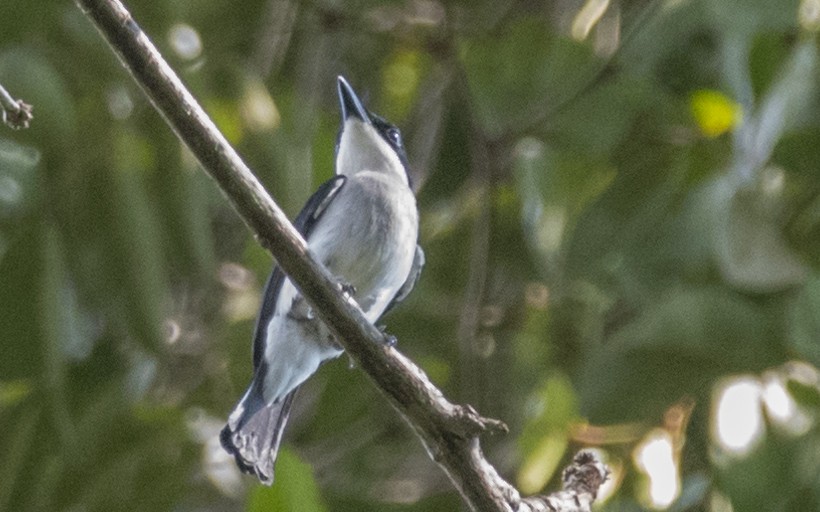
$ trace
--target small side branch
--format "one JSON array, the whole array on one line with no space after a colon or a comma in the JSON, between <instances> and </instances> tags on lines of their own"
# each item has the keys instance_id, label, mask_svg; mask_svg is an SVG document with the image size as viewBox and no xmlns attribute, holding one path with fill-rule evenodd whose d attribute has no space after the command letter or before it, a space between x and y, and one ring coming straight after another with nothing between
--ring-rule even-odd
<instances>
[{"instance_id":1,"label":"small side branch","mask_svg":"<svg viewBox=\"0 0 820 512\"><path fill-rule=\"evenodd\" d=\"M430 455L442 468L472 510L509 512L543 510L590 510L580 507L591 502L598 490L565 488L560 496L522 500L517 490L498 475L495 469L482 455L478 438L482 433L506 429L501 422L480 417L473 409L450 403L431 382L422 370L394 348L384 344L384 334L367 320L357 305L341 293L335 279L309 252L305 242L234 150L225 139L122 4L116 0L74 0L100 31L133 77L179 137L197 158L204 169L215 181L263 246L269 249L281 267L308 300L348 353L416 432ZM572 502L573 508L554 508ZM571 475L586 473L578 468ZM543 502L547 508L536 508Z\"/></svg>"},{"instance_id":2,"label":"small side branch","mask_svg":"<svg viewBox=\"0 0 820 512\"><path fill-rule=\"evenodd\" d=\"M33 106L21 100L15 100L1 84L0 87L0 110L2 113L2 122L12 129L23 129L28 128L33 117L32 112Z\"/></svg>"},{"instance_id":3,"label":"small side branch","mask_svg":"<svg viewBox=\"0 0 820 512\"><path fill-rule=\"evenodd\" d=\"M574 458L570 466L565 469L562 477L563 489L547 496L541 496L531 497L523 500L519 512L529 511L536 512L589 512L601 486L609 478L609 470L592 452L580 451Z\"/></svg>"}]
</instances>

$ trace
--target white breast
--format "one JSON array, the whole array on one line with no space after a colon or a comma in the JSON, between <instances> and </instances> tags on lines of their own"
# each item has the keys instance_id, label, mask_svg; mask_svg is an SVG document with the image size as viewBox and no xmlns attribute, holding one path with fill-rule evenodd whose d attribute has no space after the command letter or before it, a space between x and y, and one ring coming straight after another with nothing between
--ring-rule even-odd
<instances>
[{"instance_id":1,"label":"white breast","mask_svg":"<svg viewBox=\"0 0 820 512\"><path fill-rule=\"evenodd\" d=\"M418 222L415 197L407 185L384 173L362 171L348 177L343 189L328 209L319 225L308 239L309 247L337 278L356 287L355 298L369 320L374 321L381 315L410 272L418 236Z\"/></svg>"},{"instance_id":2,"label":"white breast","mask_svg":"<svg viewBox=\"0 0 820 512\"><path fill-rule=\"evenodd\" d=\"M332 202L307 240L310 249L340 282L355 286L354 297L368 319L375 323L410 274L418 237L418 222L415 198L406 183L384 173L361 171L348 177L343 188ZM299 302L298 293L288 278L283 284L273 317L266 330L266 348L267 373L264 396L267 401L278 400L314 373L322 361L339 356L341 352L326 327L317 318L306 319L304 301L299 313L292 311L295 301Z\"/></svg>"}]
</instances>

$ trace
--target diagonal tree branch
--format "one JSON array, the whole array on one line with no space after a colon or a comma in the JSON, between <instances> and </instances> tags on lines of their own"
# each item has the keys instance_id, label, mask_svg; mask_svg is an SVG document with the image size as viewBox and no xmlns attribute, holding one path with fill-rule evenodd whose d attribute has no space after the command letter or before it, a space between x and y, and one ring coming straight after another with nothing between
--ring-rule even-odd
<instances>
[{"instance_id":1,"label":"diagonal tree branch","mask_svg":"<svg viewBox=\"0 0 820 512\"><path fill-rule=\"evenodd\" d=\"M345 298L333 277L309 252L305 242L181 82L122 4L116 0L74 0L103 35L130 73L179 137L198 159L204 169L215 181L263 246L269 250L351 356L407 421L421 439L429 454L444 470L471 509L483 511L588 511L600 484L606 479L606 470L589 452L582 452L565 472L564 491L545 497L522 499L516 489L500 477L493 466L483 457L478 440L480 433L507 429L500 421L480 417L471 407L450 403L420 369L399 352L385 343L385 335L366 320L355 302Z\"/></svg>"}]
</instances>

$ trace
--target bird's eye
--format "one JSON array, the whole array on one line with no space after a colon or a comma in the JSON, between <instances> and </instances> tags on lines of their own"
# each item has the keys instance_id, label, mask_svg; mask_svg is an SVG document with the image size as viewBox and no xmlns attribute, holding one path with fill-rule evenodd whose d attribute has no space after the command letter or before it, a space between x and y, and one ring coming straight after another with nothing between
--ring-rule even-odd
<instances>
[{"instance_id":1,"label":"bird's eye","mask_svg":"<svg viewBox=\"0 0 820 512\"><path fill-rule=\"evenodd\" d=\"M387 131L387 135L388 137L394 144L399 145L401 141L400 133L398 129L394 128L392 128Z\"/></svg>"}]
</instances>

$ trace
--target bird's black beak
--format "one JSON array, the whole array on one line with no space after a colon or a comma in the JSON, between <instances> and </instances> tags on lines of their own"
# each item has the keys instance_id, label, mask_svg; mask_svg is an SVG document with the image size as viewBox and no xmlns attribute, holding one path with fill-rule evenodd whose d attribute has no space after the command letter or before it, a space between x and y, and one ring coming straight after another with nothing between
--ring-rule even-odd
<instances>
[{"instance_id":1,"label":"bird's black beak","mask_svg":"<svg viewBox=\"0 0 820 512\"><path fill-rule=\"evenodd\" d=\"M345 121L351 117L357 118L365 123L369 122L369 116L361 101L344 77L338 75L337 82L337 86L342 116L342 120Z\"/></svg>"}]
</instances>

